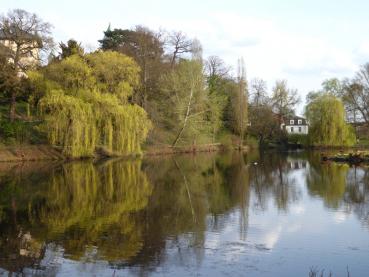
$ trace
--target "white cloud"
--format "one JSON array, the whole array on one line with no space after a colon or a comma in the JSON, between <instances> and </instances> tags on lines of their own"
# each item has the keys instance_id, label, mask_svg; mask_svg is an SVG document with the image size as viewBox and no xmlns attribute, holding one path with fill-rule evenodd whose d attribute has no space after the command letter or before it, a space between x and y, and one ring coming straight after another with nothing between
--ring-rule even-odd
<instances>
[{"instance_id":1,"label":"white cloud","mask_svg":"<svg viewBox=\"0 0 369 277\"><path fill-rule=\"evenodd\" d=\"M338 211L333 214L333 221L337 224L343 223L344 222L348 219L349 215L349 214L346 213L341 211Z\"/></svg>"}]
</instances>

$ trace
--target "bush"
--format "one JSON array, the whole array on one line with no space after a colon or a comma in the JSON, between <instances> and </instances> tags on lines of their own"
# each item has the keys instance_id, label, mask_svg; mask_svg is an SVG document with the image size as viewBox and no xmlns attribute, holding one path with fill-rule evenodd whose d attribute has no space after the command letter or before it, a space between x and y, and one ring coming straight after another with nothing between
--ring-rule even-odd
<instances>
[{"instance_id":1,"label":"bush","mask_svg":"<svg viewBox=\"0 0 369 277\"><path fill-rule=\"evenodd\" d=\"M3 143L7 145L18 144L27 144L25 143L34 144L39 143L44 141L45 137L39 132L37 123L18 120L11 122L5 119L0 121L0 136Z\"/></svg>"},{"instance_id":2,"label":"bush","mask_svg":"<svg viewBox=\"0 0 369 277\"><path fill-rule=\"evenodd\" d=\"M300 144L305 146L308 145L308 136L304 134L289 134L287 138L288 143L293 144Z\"/></svg>"}]
</instances>

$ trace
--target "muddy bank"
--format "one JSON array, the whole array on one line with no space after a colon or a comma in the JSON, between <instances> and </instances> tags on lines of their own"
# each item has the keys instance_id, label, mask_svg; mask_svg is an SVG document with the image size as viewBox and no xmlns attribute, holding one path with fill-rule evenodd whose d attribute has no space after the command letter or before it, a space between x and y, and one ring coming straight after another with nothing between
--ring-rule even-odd
<instances>
[{"instance_id":1,"label":"muddy bank","mask_svg":"<svg viewBox=\"0 0 369 277\"><path fill-rule=\"evenodd\" d=\"M0 162L15 162L30 161L53 160L63 160L67 158L61 154L57 149L50 146L44 145L27 145L25 146L20 146L4 147L0 149Z\"/></svg>"}]
</instances>

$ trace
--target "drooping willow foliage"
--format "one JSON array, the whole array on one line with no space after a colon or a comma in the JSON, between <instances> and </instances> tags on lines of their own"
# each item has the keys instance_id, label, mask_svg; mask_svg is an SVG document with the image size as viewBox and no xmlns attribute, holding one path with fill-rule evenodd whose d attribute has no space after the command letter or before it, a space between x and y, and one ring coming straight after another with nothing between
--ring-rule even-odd
<instances>
[{"instance_id":1,"label":"drooping willow foliage","mask_svg":"<svg viewBox=\"0 0 369 277\"><path fill-rule=\"evenodd\" d=\"M307 105L306 112L307 118L310 124L309 131L309 140L312 145L327 146L350 146L354 144L356 139L352 127L345 122L345 111L342 102L334 96L329 94L324 94L319 96Z\"/></svg>"},{"instance_id":2,"label":"drooping willow foliage","mask_svg":"<svg viewBox=\"0 0 369 277\"><path fill-rule=\"evenodd\" d=\"M98 147L111 154L126 155L141 152L141 145L145 140L151 125L146 113L140 106L128 104L128 99L132 92L133 88L137 86L139 69L132 59L120 54L107 51L90 54L85 57L73 56L59 62L55 62L42 70L44 80L47 84L45 94L39 101L38 106L40 114L44 116L45 122L43 129L47 132L50 144L61 146L64 154L71 157L92 156ZM117 65L117 71L113 73L114 69L110 64ZM40 76L37 79L39 85Z\"/></svg>"}]
</instances>

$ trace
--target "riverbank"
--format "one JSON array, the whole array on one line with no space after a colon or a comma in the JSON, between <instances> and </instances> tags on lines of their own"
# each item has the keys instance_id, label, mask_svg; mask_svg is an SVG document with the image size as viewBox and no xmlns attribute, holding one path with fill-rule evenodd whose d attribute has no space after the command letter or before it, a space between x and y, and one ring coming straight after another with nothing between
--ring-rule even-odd
<instances>
[{"instance_id":1,"label":"riverbank","mask_svg":"<svg viewBox=\"0 0 369 277\"><path fill-rule=\"evenodd\" d=\"M328 161L341 162L353 164L368 163L369 163L369 151L363 151L349 152L343 153L345 152L339 151L341 152L335 155L322 155L322 161Z\"/></svg>"},{"instance_id":2,"label":"riverbank","mask_svg":"<svg viewBox=\"0 0 369 277\"><path fill-rule=\"evenodd\" d=\"M175 154L192 153L209 152L213 152L222 151L230 149L235 149L239 150L239 147L234 145L227 145L220 143L214 143L210 144L195 145L187 146L178 146L174 147L170 146L152 146L148 147L144 150L144 154L145 156L168 155ZM242 150L244 151L248 151L249 150L249 146L244 146Z\"/></svg>"},{"instance_id":3,"label":"riverbank","mask_svg":"<svg viewBox=\"0 0 369 277\"><path fill-rule=\"evenodd\" d=\"M57 148L47 145L22 145L18 146L5 146L0 149L0 162L18 162L29 161L62 160L67 160L68 158L61 153ZM146 148L143 153L144 156L154 156L187 153L210 152L214 152L221 151L232 148L232 146L227 146L218 142L213 144L196 145L186 146L180 146L176 147L166 146L151 146ZM105 152L97 151L95 158L106 157L110 156ZM250 147L245 146L243 150L248 151ZM111 157L117 157L115 155Z\"/></svg>"},{"instance_id":4,"label":"riverbank","mask_svg":"<svg viewBox=\"0 0 369 277\"><path fill-rule=\"evenodd\" d=\"M23 145L21 146L12 146L4 147L0 149L0 162L13 162L30 161L53 160L63 160L67 158L61 154L57 149L47 145Z\"/></svg>"}]
</instances>

